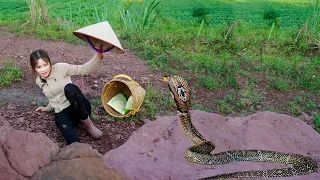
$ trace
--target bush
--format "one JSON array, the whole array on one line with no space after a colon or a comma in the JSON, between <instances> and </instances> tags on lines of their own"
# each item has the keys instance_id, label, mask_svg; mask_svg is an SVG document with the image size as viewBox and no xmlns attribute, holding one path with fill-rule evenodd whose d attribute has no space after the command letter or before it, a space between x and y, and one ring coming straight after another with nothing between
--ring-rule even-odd
<instances>
[{"instance_id":1,"label":"bush","mask_svg":"<svg viewBox=\"0 0 320 180\"><path fill-rule=\"evenodd\" d=\"M19 68L14 65L14 61L10 60L7 62L3 64L5 65L1 66L0 67L0 87L5 86L12 85L10 84L14 81L17 81L22 80L23 76L23 73L20 68Z\"/></svg>"},{"instance_id":2,"label":"bush","mask_svg":"<svg viewBox=\"0 0 320 180\"><path fill-rule=\"evenodd\" d=\"M205 23L208 24L210 23L210 18L208 10L202 7L197 7L193 9L192 12L192 17L196 18L198 22L202 22L203 19Z\"/></svg>"},{"instance_id":3,"label":"bush","mask_svg":"<svg viewBox=\"0 0 320 180\"><path fill-rule=\"evenodd\" d=\"M277 19L279 19L279 15L277 11L272 8L268 8L264 13L263 15L263 19L264 19L271 22L271 23L276 22Z\"/></svg>"}]
</instances>

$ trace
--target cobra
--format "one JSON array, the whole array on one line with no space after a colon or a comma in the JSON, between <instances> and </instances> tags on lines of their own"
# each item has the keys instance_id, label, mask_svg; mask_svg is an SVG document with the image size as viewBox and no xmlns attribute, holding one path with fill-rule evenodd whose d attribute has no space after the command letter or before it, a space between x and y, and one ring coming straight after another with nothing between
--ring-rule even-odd
<instances>
[{"instance_id":1,"label":"cobra","mask_svg":"<svg viewBox=\"0 0 320 180\"><path fill-rule=\"evenodd\" d=\"M193 163L209 165L214 165L225 164L237 161L246 161L267 162L284 164L289 165L289 167L256 171L251 171L235 172L227 174L221 174L203 179L210 180L208 179L214 180L218 179L220 180L234 178L246 178L269 177L285 177L306 175L317 171L318 167L317 162L311 158L298 154L292 154L280 152L263 150L233 150L222 152L215 154L210 154L215 148L214 142L213 143L202 136L192 124L190 113L190 88L186 81L182 77L176 76L164 76L162 80L167 83L175 101L177 107L180 125L185 135L192 141L193 145L187 149L184 154L184 158Z\"/></svg>"}]
</instances>

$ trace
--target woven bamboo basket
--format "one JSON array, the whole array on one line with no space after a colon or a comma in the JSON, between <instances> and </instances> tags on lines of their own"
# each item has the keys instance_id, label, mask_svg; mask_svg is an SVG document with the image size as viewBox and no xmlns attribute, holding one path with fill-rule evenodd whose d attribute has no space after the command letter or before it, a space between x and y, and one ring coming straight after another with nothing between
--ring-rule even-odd
<instances>
[{"instance_id":1,"label":"woven bamboo basket","mask_svg":"<svg viewBox=\"0 0 320 180\"><path fill-rule=\"evenodd\" d=\"M114 76L112 80L106 83L102 91L102 93L101 100L105 110L112 116L114 117L123 118L128 117L137 113L139 110L144 99L145 95L145 90L136 82L129 76L124 74L119 74L115 76ZM130 97L132 94L133 101L132 108L128 113L123 115L116 111L111 107L107 104L111 98L118 94L119 93L123 93L126 97Z\"/></svg>"}]
</instances>

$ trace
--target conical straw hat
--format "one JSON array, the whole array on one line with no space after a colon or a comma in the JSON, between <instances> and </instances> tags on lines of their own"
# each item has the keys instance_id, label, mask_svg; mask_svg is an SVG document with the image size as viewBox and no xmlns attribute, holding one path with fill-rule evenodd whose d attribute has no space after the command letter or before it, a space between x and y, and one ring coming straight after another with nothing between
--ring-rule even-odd
<instances>
[{"instance_id":1,"label":"conical straw hat","mask_svg":"<svg viewBox=\"0 0 320 180\"><path fill-rule=\"evenodd\" d=\"M73 34L79 38L87 42L91 45L94 45L95 47L99 47L102 45L101 49L103 49L103 50L112 48L110 52L122 54L124 51L115 33L112 28L108 22L109 21L106 21L102 22L84 27L75 31L73 31ZM115 46L114 47L114 48L111 47Z\"/></svg>"}]
</instances>

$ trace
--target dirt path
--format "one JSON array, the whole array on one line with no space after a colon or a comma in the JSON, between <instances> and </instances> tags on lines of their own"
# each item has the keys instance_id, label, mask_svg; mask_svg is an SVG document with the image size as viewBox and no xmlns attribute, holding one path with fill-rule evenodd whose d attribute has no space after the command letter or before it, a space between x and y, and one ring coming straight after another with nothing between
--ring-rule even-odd
<instances>
[{"instance_id":1,"label":"dirt path","mask_svg":"<svg viewBox=\"0 0 320 180\"><path fill-rule=\"evenodd\" d=\"M40 132L44 133L62 146L65 146L63 139L55 125L54 120L54 115L45 113L33 112L37 105L32 105L32 102L40 102L46 98L42 93L40 88L35 83L35 76L32 72L29 63L29 56L32 51L40 48L47 51L53 62L66 62L72 64L81 64L86 62L92 57L94 53L89 46L75 45L60 41L49 41L31 38L32 37L22 37L8 33L2 33L0 37L0 59L2 62L9 59L14 60L17 66L21 68L24 74L23 81L14 84L8 87L0 88L0 114L8 119L13 128L34 132ZM116 54L106 53L104 59L98 68L88 76L75 76L72 78L73 82L77 82L82 85L81 89L87 94L93 96L99 96L106 82L110 81L114 75L122 73L130 76L142 86L148 81L156 85L162 86L164 84L160 80L162 76L159 72L151 72L148 68L146 61L140 60L130 51L126 50L126 53L121 55ZM90 144L102 153L104 153L119 146L127 140L133 131L140 127L144 123L140 122L135 122L128 123L121 121L108 122L104 121L96 121L97 126L102 129L105 134L100 140L96 141L90 138L86 131L80 126L76 129L82 142Z\"/></svg>"}]
</instances>

